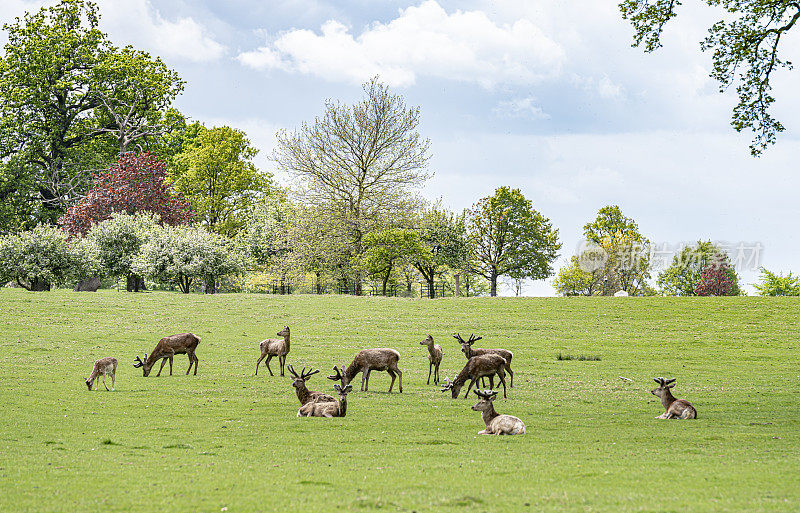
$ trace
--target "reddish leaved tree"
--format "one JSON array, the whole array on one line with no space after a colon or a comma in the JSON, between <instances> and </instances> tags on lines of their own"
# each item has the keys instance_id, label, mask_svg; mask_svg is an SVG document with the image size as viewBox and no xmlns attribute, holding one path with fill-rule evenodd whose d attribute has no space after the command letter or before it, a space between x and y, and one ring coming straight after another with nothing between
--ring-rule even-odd
<instances>
[{"instance_id":1,"label":"reddish leaved tree","mask_svg":"<svg viewBox=\"0 0 800 513\"><path fill-rule=\"evenodd\" d=\"M59 220L62 227L72 235L85 235L93 225L109 218L114 211L131 215L143 211L153 212L161 216L161 223L173 226L190 223L193 219L193 213L190 209L189 203L181 194L176 192L165 182L166 172L166 163L155 155L145 153L138 155L126 152L109 170L96 174L94 178L95 185L88 194L68 210Z\"/></svg>"},{"instance_id":2,"label":"reddish leaved tree","mask_svg":"<svg viewBox=\"0 0 800 513\"><path fill-rule=\"evenodd\" d=\"M723 253L717 253L701 271L701 277L695 288L695 294L698 296L734 296L739 295L740 291L738 283L738 277L733 269L730 265L727 254Z\"/></svg>"}]
</instances>

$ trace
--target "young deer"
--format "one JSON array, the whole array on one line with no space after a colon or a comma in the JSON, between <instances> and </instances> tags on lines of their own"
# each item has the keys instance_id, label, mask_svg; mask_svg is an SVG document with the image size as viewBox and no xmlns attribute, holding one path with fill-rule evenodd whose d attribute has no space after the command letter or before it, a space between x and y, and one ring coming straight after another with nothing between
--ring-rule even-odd
<instances>
[{"instance_id":1,"label":"young deer","mask_svg":"<svg viewBox=\"0 0 800 513\"><path fill-rule=\"evenodd\" d=\"M447 377L445 385L442 388L442 392L452 390L452 398L457 398L461 389L468 379L471 380L464 398L467 398L470 390L479 378L492 376L497 374L503 386L504 398L506 397L505 370L507 363L501 356L494 354L487 354L470 358L464 367L452 383Z\"/></svg>"},{"instance_id":2,"label":"young deer","mask_svg":"<svg viewBox=\"0 0 800 513\"><path fill-rule=\"evenodd\" d=\"M461 346L461 351L463 352L467 359L486 354L496 354L505 359L507 363L505 370L510 374L510 382L509 386L513 388L513 378L514 374L510 366L513 356L513 352L503 349L491 349L475 348L471 346L476 342L482 339L482 337L474 337L471 333L469 340L465 341L458 333L453 335L454 338L458 340Z\"/></svg>"},{"instance_id":3,"label":"young deer","mask_svg":"<svg viewBox=\"0 0 800 513\"><path fill-rule=\"evenodd\" d=\"M662 403L666 410L663 414L656 417L658 419L694 419L698 416L695 409L688 401L681 399L676 399L669 390L674 387L676 379L653 378L660 386L650 391L652 394L660 398Z\"/></svg>"},{"instance_id":4,"label":"young deer","mask_svg":"<svg viewBox=\"0 0 800 513\"><path fill-rule=\"evenodd\" d=\"M433 337L429 334L424 340L420 342L420 345L424 345L428 347L429 371L428 379L426 384L430 384L431 372L434 368L434 385L438 384L439 380L439 367L443 357L443 351L440 345L434 343Z\"/></svg>"},{"instance_id":5,"label":"young deer","mask_svg":"<svg viewBox=\"0 0 800 513\"><path fill-rule=\"evenodd\" d=\"M292 365L288 365L288 369L294 378L292 385L296 389L296 393L301 405L314 402L334 402L335 398L328 394L321 392L313 391L309 391L306 385L306 382L311 376L320 372L319 370L314 370L311 367L307 373L304 367L299 376L295 371Z\"/></svg>"},{"instance_id":6,"label":"young deer","mask_svg":"<svg viewBox=\"0 0 800 513\"><path fill-rule=\"evenodd\" d=\"M477 434L498 435L509 435L526 434L526 429L524 424L519 418L509 415L499 414L494 410L493 401L499 391L487 390L482 391L477 389L473 392L480 398L479 402L471 407L472 410L481 412L486 428Z\"/></svg>"},{"instance_id":7,"label":"young deer","mask_svg":"<svg viewBox=\"0 0 800 513\"><path fill-rule=\"evenodd\" d=\"M290 329L286 325L277 335L283 337L282 339L266 339L260 343L261 354L257 361L256 371L255 374L257 375L259 366L262 360L266 357L266 365L271 376L274 376L269 365L270 360L276 355L279 359L279 363L281 368L279 376L284 377L284 368L286 357L290 350Z\"/></svg>"},{"instance_id":8,"label":"young deer","mask_svg":"<svg viewBox=\"0 0 800 513\"><path fill-rule=\"evenodd\" d=\"M368 391L368 383L370 372L374 370L379 371L385 371L390 375L392 379L389 390L391 393L395 380L396 376L399 380L399 392L402 393L402 373L397 366L400 356L399 352L393 349L387 348L378 348L374 349L366 349L359 351L348 368L343 373L338 367L334 366L335 375L326 376L333 381L341 381L342 386L349 384L360 371L362 375L361 391Z\"/></svg>"},{"instance_id":9,"label":"young deer","mask_svg":"<svg viewBox=\"0 0 800 513\"><path fill-rule=\"evenodd\" d=\"M307 403L299 408L297 417L345 417L347 408L347 395L352 389L352 385L349 384L343 387L335 383L334 387L339 396L339 400L332 402L313 402Z\"/></svg>"},{"instance_id":10,"label":"young deer","mask_svg":"<svg viewBox=\"0 0 800 513\"><path fill-rule=\"evenodd\" d=\"M93 369L89 377L84 381L91 392L93 383L97 378L97 385L96 389L99 390L100 379L97 376L102 376L103 385L105 386L106 390L109 390L105 381L105 377L107 374L111 376L112 382L112 386L111 390L113 391L115 387L115 374L117 366L117 359L112 357L107 357L96 360L94 363Z\"/></svg>"},{"instance_id":11,"label":"young deer","mask_svg":"<svg viewBox=\"0 0 800 513\"><path fill-rule=\"evenodd\" d=\"M170 376L172 375L173 365L173 357L177 354L187 354L190 364L186 372L187 376L194 365L194 375L197 375L197 365L199 361L195 354L196 349L201 340L199 337L191 333L182 333L162 338L159 342L149 356L146 353L143 359L137 356L133 365L136 368L142 367L144 377L148 377L152 368L160 358L162 361L157 377L160 375L167 360L169 361L170 367Z\"/></svg>"}]
</instances>

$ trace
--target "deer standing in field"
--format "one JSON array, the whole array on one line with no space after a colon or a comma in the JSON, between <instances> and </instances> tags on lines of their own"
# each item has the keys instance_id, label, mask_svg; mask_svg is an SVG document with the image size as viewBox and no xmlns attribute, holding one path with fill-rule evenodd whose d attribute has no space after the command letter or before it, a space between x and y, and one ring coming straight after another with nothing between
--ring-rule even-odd
<instances>
[{"instance_id":1,"label":"deer standing in field","mask_svg":"<svg viewBox=\"0 0 800 513\"><path fill-rule=\"evenodd\" d=\"M352 389L352 385L349 384L343 387L336 383L334 387L339 396L339 400L332 402L310 402L305 404L299 408L297 417L345 417L347 408L347 395Z\"/></svg>"},{"instance_id":2,"label":"deer standing in field","mask_svg":"<svg viewBox=\"0 0 800 513\"><path fill-rule=\"evenodd\" d=\"M496 354L484 354L486 355L475 356L469 359L462 370L452 383L447 377L441 391L443 392L448 390L452 390L452 398L457 398L460 391L467 380L471 380L464 398L467 398L470 390L479 378L492 376L496 373L503 386L504 398L506 397L505 370L507 363L504 358Z\"/></svg>"},{"instance_id":3,"label":"deer standing in field","mask_svg":"<svg viewBox=\"0 0 800 513\"><path fill-rule=\"evenodd\" d=\"M260 343L261 354L257 361L256 370L255 374L257 375L259 366L262 360L266 357L266 366L271 376L274 376L269 365L270 360L275 356L279 357L280 371L280 376L284 377L284 368L286 357L290 350L290 329L286 325L277 335L284 338L280 339L266 339Z\"/></svg>"},{"instance_id":4,"label":"deer standing in field","mask_svg":"<svg viewBox=\"0 0 800 513\"><path fill-rule=\"evenodd\" d=\"M688 401L681 399L676 399L669 390L674 387L676 379L654 378L654 380L659 386L651 391L652 394L660 398L662 403L666 410L663 414L656 417L658 419L695 419L697 415L696 409Z\"/></svg>"},{"instance_id":5,"label":"deer standing in field","mask_svg":"<svg viewBox=\"0 0 800 513\"><path fill-rule=\"evenodd\" d=\"M497 354L506 360L506 365L505 370L510 374L510 382L509 386L513 388L513 378L514 374L510 366L513 356L513 352L503 349L492 349L476 348L472 347L475 342L482 339L482 337L475 337L471 334L468 341L466 341L457 333L452 336L458 340L461 346L461 351L463 352L467 359L486 354Z\"/></svg>"},{"instance_id":6,"label":"deer standing in field","mask_svg":"<svg viewBox=\"0 0 800 513\"><path fill-rule=\"evenodd\" d=\"M385 371L390 375L392 379L389 390L391 393L395 380L396 376L399 380L399 392L402 393L402 373L397 366L400 356L399 352L393 349L387 348L378 348L374 349L366 349L359 351L350 365L343 373L336 365L333 369L335 374L326 377L334 381L341 381L342 386L349 384L358 373L362 373L361 391L368 391L368 381L371 370L381 371Z\"/></svg>"},{"instance_id":7,"label":"deer standing in field","mask_svg":"<svg viewBox=\"0 0 800 513\"><path fill-rule=\"evenodd\" d=\"M311 367L307 373L304 367L299 375L297 374L292 365L288 365L288 369L294 379L292 385L296 388L296 393L301 405L314 402L335 402L335 398L328 394L316 391L309 391L306 385L306 382L311 376L320 372L319 370L314 370Z\"/></svg>"},{"instance_id":8,"label":"deer standing in field","mask_svg":"<svg viewBox=\"0 0 800 513\"><path fill-rule=\"evenodd\" d=\"M117 366L117 359L112 357L106 357L96 360L94 363L93 369L89 377L84 381L91 392L93 383L97 378L97 385L96 389L99 390L100 380L98 376L102 376L103 385L104 385L107 391L109 390L105 381L105 377L107 374L111 376L112 382L111 392L115 387L115 374Z\"/></svg>"},{"instance_id":9,"label":"deer standing in field","mask_svg":"<svg viewBox=\"0 0 800 513\"><path fill-rule=\"evenodd\" d=\"M187 376L194 365L194 375L197 375L197 367L199 360L195 354L196 349L201 340L200 338L192 333L183 333L165 337L160 340L149 356L145 354L144 359L136 356L133 366L136 368L142 367L144 377L148 377L152 368L160 358L162 361L157 377L160 375L167 360L169 361L170 371L170 376L172 375L173 367L173 357L177 354L187 354L190 364L186 372Z\"/></svg>"},{"instance_id":10,"label":"deer standing in field","mask_svg":"<svg viewBox=\"0 0 800 513\"><path fill-rule=\"evenodd\" d=\"M493 401L499 391L487 390L482 391L477 389L473 392L480 398L479 402L471 407L472 410L481 412L486 428L478 433L488 435L509 435L526 434L526 429L524 424L519 418L509 415L499 414L494 410Z\"/></svg>"},{"instance_id":11,"label":"deer standing in field","mask_svg":"<svg viewBox=\"0 0 800 513\"><path fill-rule=\"evenodd\" d=\"M419 344L427 346L429 354L428 353L429 365L429 372L428 379L426 384L430 384L431 372L434 369L434 385L438 384L439 380L439 367L443 357L443 351L440 345L434 343L433 337L430 334Z\"/></svg>"}]
</instances>

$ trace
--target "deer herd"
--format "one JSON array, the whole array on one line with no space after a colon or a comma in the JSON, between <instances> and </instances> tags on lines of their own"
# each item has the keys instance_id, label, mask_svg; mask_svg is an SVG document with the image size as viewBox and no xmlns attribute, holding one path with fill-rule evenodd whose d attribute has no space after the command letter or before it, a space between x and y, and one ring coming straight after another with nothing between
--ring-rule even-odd
<instances>
[{"instance_id":1,"label":"deer herd","mask_svg":"<svg viewBox=\"0 0 800 513\"><path fill-rule=\"evenodd\" d=\"M398 367L400 352L391 348L363 349L357 353L349 366L333 366L333 374L326 377L336 383L333 387L338 397L322 392L310 391L306 384L312 375L319 373L319 369L304 369L298 374L291 364L286 366L286 358L290 350L290 329L287 325L277 335L279 339L266 339L260 343L260 355L257 360L255 375L263 359L271 376L275 376L269 364L272 357L278 357L281 378L286 367L293 379L292 383L301 406L296 415L300 417L345 417L347 410L347 396L353 389L352 380L361 372L361 391L368 391L371 371L386 371L392 379L388 392L392 392L396 379L399 392L403 392L403 374ZM469 381L464 399L473 388L480 401L472 406L472 410L481 412L486 428L478 434L497 435L526 434L525 425L518 417L496 413L493 402L500 390L494 390L494 378L503 388L503 398L507 397L505 374L509 374L509 387L513 389L512 352L504 349L486 349L473 347L474 343L483 338L471 335L466 341L457 333L452 336L458 341L467 360L463 368L452 381L446 377L441 392L450 391L453 399L457 398L464 385ZM195 353L201 338L191 333L182 333L162 338L150 354L135 358L133 367L143 369L143 376L147 377L156 363L161 360L158 377L168 360L172 376L173 356L186 353L189 359L188 375L194 365L194 375L197 374L198 359ZM660 398L666 411L657 419L696 419L696 409L686 400L675 398L670 391L675 385L675 379L655 378L658 388L651 390L652 394ZM110 375L114 391L117 358L105 357L96 361L90 376L84 381L90 391L96 380L98 391L101 378L106 389L105 375ZM435 343L431 334L419 343L427 347L429 364L428 385L432 376L434 385L440 384L439 369L444 353L442 347ZM480 379L483 387L488 377L489 389L481 389L476 385Z\"/></svg>"}]
</instances>

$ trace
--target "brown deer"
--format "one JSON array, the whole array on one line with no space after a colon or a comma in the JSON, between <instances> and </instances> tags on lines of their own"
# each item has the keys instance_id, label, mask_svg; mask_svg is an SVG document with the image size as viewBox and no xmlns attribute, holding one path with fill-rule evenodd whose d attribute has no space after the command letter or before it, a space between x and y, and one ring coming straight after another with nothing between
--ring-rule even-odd
<instances>
[{"instance_id":1,"label":"brown deer","mask_svg":"<svg viewBox=\"0 0 800 513\"><path fill-rule=\"evenodd\" d=\"M676 379L654 378L654 381L660 386L650 391L652 394L660 398L662 403L666 410L663 414L656 417L658 419L694 419L698 416L696 410L691 403L682 399L676 399L669 390L674 387Z\"/></svg>"},{"instance_id":2,"label":"brown deer","mask_svg":"<svg viewBox=\"0 0 800 513\"><path fill-rule=\"evenodd\" d=\"M430 384L431 372L434 368L434 385L438 384L439 380L439 367L443 357L443 351L440 345L434 343L433 337L430 334L419 344L427 346L429 354L428 353L429 365L429 372L428 379L426 384Z\"/></svg>"},{"instance_id":3,"label":"brown deer","mask_svg":"<svg viewBox=\"0 0 800 513\"><path fill-rule=\"evenodd\" d=\"M302 406L303 405L313 402L334 402L335 398L328 394L321 392L313 391L309 391L306 385L306 382L311 376L320 372L319 370L314 370L311 367L307 373L304 367L299 375L297 374L292 365L288 365L288 369L294 378L292 385L295 387L297 396Z\"/></svg>"},{"instance_id":4,"label":"brown deer","mask_svg":"<svg viewBox=\"0 0 800 513\"><path fill-rule=\"evenodd\" d=\"M501 356L494 354L486 354L470 358L465 366L452 383L447 377L445 385L442 388L442 392L452 390L452 398L457 398L461 389L468 379L471 380L464 398L467 398L470 390L479 378L483 377L487 377L497 374L503 386L504 398L506 397L505 370L507 363Z\"/></svg>"},{"instance_id":5,"label":"brown deer","mask_svg":"<svg viewBox=\"0 0 800 513\"><path fill-rule=\"evenodd\" d=\"M391 393L396 377L399 379L399 392L402 393L402 373L397 366L400 356L399 352L393 349L388 348L362 349L355 357L348 368L343 373L338 367L334 366L335 375L326 376L333 381L341 381L342 386L349 384L360 371L362 375L361 391L368 391L368 381L371 370L381 371L385 371L390 375L392 379L389 390Z\"/></svg>"},{"instance_id":6,"label":"brown deer","mask_svg":"<svg viewBox=\"0 0 800 513\"><path fill-rule=\"evenodd\" d=\"M91 392L93 383L97 378L97 385L96 389L99 390L100 379L97 376L102 376L103 385L104 385L107 391L109 390L105 381L105 377L107 374L111 376L112 382L111 392L115 387L115 374L117 366L117 359L112 357L106 357L96 360L94 363L93 369L89 377L84 381Z\"/></svg>"},{"instance_id":7,"label":"brown deer","mask_svg":"<svg viewBox=\"0 0 800 513\"><path fill-rule=\"evenodd\" d=\"M457 333L452 336L458 340L461 345L461 350L467 359L486 354L496 354L504 358L507 362L505 370L510 374L510 381L509 386L513 388L513 378L514 374L510 366L513 356L513 352L503 349L491 349L475 348L471 346L476 342L482 339L482 337L474 337L471 333L469 340L466 341Z\"/></svg>"},{"instance_id":8,"label":"brown deer","mask_svg":"<svg viewBox=\"0 0 800 513\"><path fill-rule=\"evenodd\" d=\"M177 354L187 354L190 364L186 372L187 376L194 365L194 375L197 375L197 367L199 360L195 354L196 349L201 340L200 338L192 333L183 333L165 337L160 340L149 356L145 354L143 359L137 356L133 365L136 368L142 367L144 377L148 377L152 368L160 358L162 361L157 377L160 375L167 360L169 361L170 371L170 376L172 375L173 367L173 357Z\"/></svg>"},{"instance_id":9,"label":"brown deer","mask_svg":"<svg viewBox=\"0 0 800 513\"><path fill-rule=\"evenodd\" d=\"M494 410L493 401L499 391L487 390L482 391L477 389L473 392L480 398L479 402L471 407L472 410L481 412L486 428L478 433L488 435L509 435L526 434L526 429L524 424L519 418L509 415L499 414Z\"/></svg>"},{"instance_id":10,"label":"brown deer","mask_svg":"<svg viewBox=\"0 0 800 513\"><path fill-rule=\"evenodd\" d=\"M257 375L259 366L262 360L266 357L266 365L271 376L274 376L269 365L270 360L275 356L278 356L281 369L280 376L284 377L284 368L286 357L290 350L290 330L287 325L276 335L283 337L282 339L269 339L263 340L260 344L261 354L257 361L256 370L255 374Z\"/></svg>"},{"instance_id":11,"label":"brown deer","mask_svg":"<svg viewBox=\"0 0 800 513\"><path fill-rule=\"evenodd\" d=\"M310 402L305 404L299 408L297 417L345 417L347 408L347 395L352 389L352 385L349 384L343 387L336 383L334 387L339 396L339 400L332 402Z\"/></svg>"}]
</instances>

